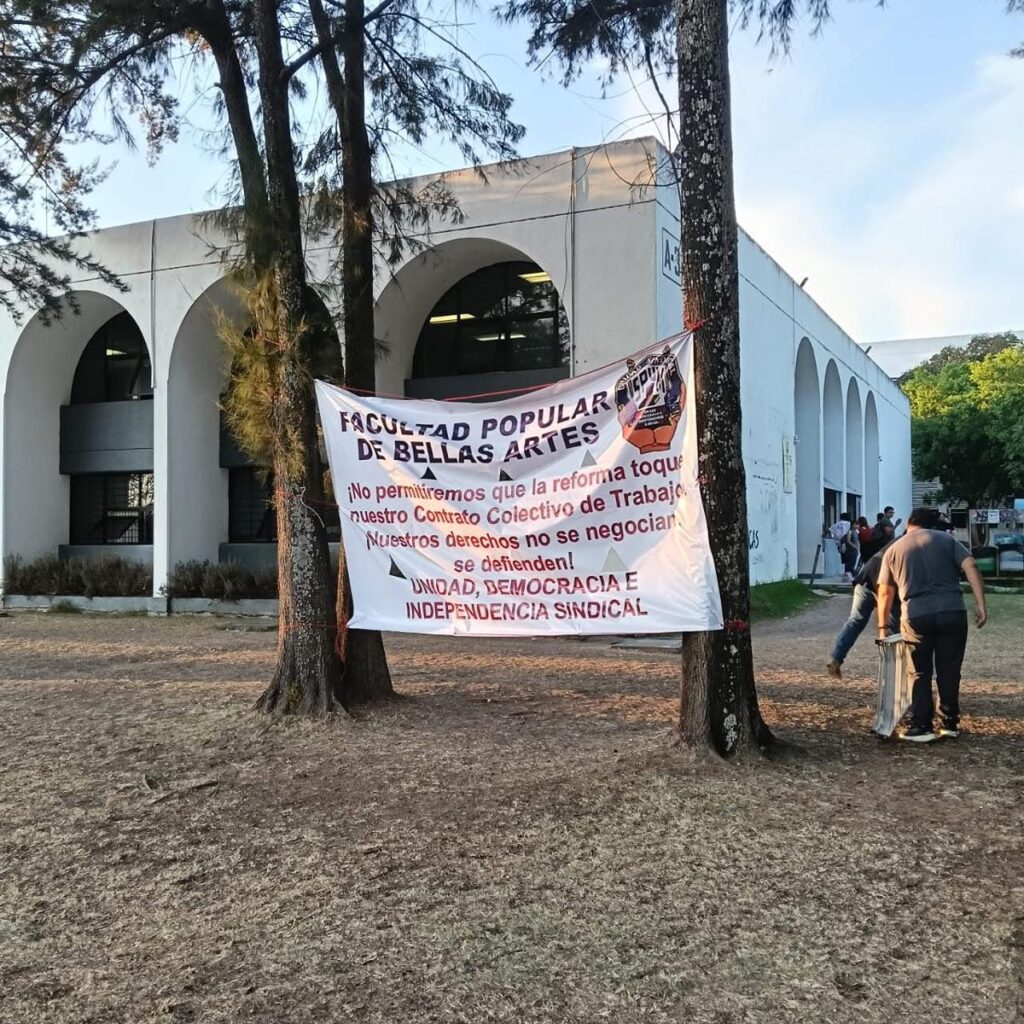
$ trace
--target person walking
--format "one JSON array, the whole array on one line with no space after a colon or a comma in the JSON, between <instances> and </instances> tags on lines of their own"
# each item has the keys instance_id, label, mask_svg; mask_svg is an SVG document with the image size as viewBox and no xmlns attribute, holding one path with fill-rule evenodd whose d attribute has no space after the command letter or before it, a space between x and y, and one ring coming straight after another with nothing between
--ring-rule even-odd
<instances>
[{"instance_id":1,"label":"person walking","mask_svg":"<svg viewBox=\"0 0 1024 1024\"><path fill-rule=\"evenodd\" d=\"M938 736L954 738L959 736L961 670L968 634L967 614L960 587L960 571L966 576L975 600L974 624L981 629L987 621L984 583L973 556L952 536L934 529L937 517L931 509L916 509L909 518L905 535L885 549L879 573L877 610L879 635L884 638L892 632L890 615L897 596L902 604L901 631L910 653L912 690L911 725L900 738L925 744L938 738L933 731L934 705L932 682L933 673L938 687L942 723Z\"/></svg>"},{"instance_id":2,"label":"person walking","mask_svg":"<svg viewBox=\"0 0 1024 1024\"><path fill-rule=\"evenodd\" d=\"M850 614L837 636L826 669L827 673L834 678L842 679L842 666L851 648L872 619L876 609L876 591L884 550L878 552L865 562L855 578ZM899 628L899 604L897 599L890 614L890 622L893 629Z\"/></svg>"}]
</instances>

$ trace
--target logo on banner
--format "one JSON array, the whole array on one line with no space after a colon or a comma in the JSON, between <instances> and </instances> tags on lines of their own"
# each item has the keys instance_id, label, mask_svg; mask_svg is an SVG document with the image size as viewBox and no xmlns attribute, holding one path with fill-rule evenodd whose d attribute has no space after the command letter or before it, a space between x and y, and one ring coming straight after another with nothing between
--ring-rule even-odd
<instances>
[{"instance_id":1,"label":"logo on banner","mask_svg":"<svg viewBox=\"0 0 1024 1024\"><path fill-rule=\"evenodd\" d=\"M685 389L676 358L667 345L661 352L639 360L627 359L625 374L616 381L615 398L623 437L643 453L665 451L669 448L677 428L685 401Z\"/></svg>"}]
</instances>

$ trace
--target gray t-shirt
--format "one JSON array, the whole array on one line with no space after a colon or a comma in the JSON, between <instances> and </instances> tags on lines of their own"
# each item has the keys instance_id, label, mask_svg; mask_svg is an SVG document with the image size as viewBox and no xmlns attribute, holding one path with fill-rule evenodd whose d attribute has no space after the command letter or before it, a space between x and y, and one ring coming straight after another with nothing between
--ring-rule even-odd
<instances>
[{"instance_id":1,"label":"gray t-shirt","mask_svg":"<svg viewBox=\"0 0 1024 1024\"><path fill-rule=\"evenodd\" d=\"M960 567L971 554L965 547L948 534L937 531L918 529L911 531L890 546L884 553L878 579L879 584L896 586L903 606L903 616L905 620L940 612L963 611L965 607L960 586Z\"/></svg>"}]
</instances>

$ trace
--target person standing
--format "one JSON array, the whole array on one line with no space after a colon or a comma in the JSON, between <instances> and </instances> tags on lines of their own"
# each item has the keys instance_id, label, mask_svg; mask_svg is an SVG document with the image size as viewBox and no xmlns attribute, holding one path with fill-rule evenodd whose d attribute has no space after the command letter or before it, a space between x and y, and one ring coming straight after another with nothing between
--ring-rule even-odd
<instances>
[{"instance_id":1,"label":"person standing","mask_svg":"<svg viewBox=\"0 0 1024 1024\"><path fill-rule=\"evenodd\" d=\"M852 578L849 562L849 537L851 530L851 516L847 513L842 513L838 521L831 526L828 531L829 536L836 542L838 552L842 561L844 572L843 578L844 582L850 582Z\"/></svg>"},{"instance_id":2,"label":"person standing","mask_svg":"<svg viewBox=\"0 0 1024 1024\"><path fill-rule=\"evenodd\" d=\"M849 616L837 636L826 670L831 677L842 679L841 669L847 655L857 639L868 625L876 609L876 590L884 550L876 553L863 565L855 578L852 603ZM890 623L893 630L899 627L899 602L895 601L890 616Z\"/></svg>"},{"instance_id":3,"label":"person standing","mask_svg":"<svg viewBox=\"0 0 1024 1024\"><path fill-rule=\"evenodd\" d=\"M939 693L942 724L938 735L955 738L959 735L961 669L967 641L967 615L960 587L960 570L965 574L975 599L975 626L982 628L987 620L984 584L976 563L967 550L950 535L936 530L936 515L931 509L917 509L909 516L906 534L885 550L879 572L877 613L879 636L886 637L891 631L890 614L897 595L902 605L901 630L910 652L912 692L911 727L901 735L907 741L927 743L937 738L933 730L934 706L931 681L934 672Z\"/></svg>"}]
</instances>

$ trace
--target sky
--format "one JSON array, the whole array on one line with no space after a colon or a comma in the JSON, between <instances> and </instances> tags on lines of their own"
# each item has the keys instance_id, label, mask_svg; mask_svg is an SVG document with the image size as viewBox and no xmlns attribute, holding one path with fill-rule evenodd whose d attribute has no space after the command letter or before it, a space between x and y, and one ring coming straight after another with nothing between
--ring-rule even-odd
<instances>
[{"instance_id":1,"label":"sky","mask_svg":"<svg viewBox=\"0 0 1024 1024\"><path fill-rule=\"evenodd\" d=\"M1002 0L889 0L882 10L869 0L834 0L833 19L817 37L798 28L790 54L774 58L753 31L734 30L730 45L737 210L740 223L795 279L809 278L805 289L858 341L978 333L1024 326L1024 61L1007 56L1024 38L1024 17L1006 14ZM526 66L525 31L494 24L485 7L465 18L459 39L516 99L512 115L528 128L520 149L524 156L642 135L667 136L655 90L642 74L621 78L602 96L596 66L568 88ZM203 144L207 100L188 100L188 121L179 140L151 167L143 153L118 154L108 178L93 197L100 227L201 210L216 205L225 170ZM446 146L431 143L405 152L402 173L429 173L461 164Z\"/></svg>"}]
</instances>

